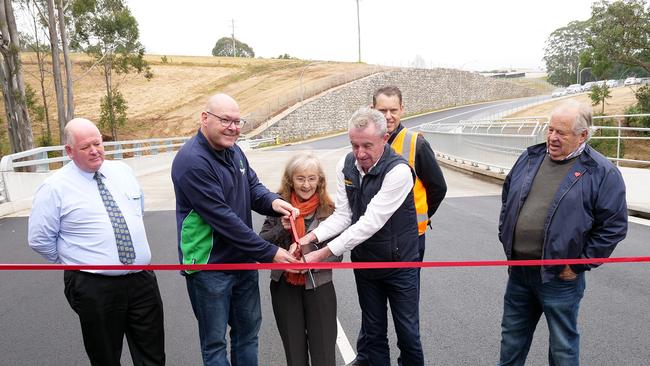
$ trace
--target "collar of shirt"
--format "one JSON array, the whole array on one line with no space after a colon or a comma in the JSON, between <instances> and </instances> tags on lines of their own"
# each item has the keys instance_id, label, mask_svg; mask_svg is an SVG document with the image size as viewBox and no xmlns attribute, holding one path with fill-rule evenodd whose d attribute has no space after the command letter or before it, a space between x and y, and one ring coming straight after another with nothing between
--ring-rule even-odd
<instances>
[{"instance_id":1,"label":"collar of shirt","mask_svg":"<svg viewBox=\"0 0 650 366\"><path fill-rule=\"evenodd\" d=\"M586 146L586 142L583 142L579 147L564 158L563 161L571 159L581 154L584 150ZM546 153L549 154L548 149L548 147Z\"/></svg>"},{"instance_id":2,"label":"collar of shirt","mask_svg":"<svg viewBox=\"0 0 650 366\"><path fill-rule=\"evenodd\" d=\"M363 179L363 178L367 173L367 172L364 172L362 168L359 164L357 160L355 158L355 166L359 172L360 174L360 178ZM381 158L381 156L369 169L368 171L369 172L374 168Z\"/></svg>"},{"instance_id":3,"label":"collar of shirt","mask_svg":"<svg viewBox=\"0 0 650 366\"><path fill-rule=\"evenodd\" d=\"M89 181L93 181L94 179L95 172L87 172L79 168L73 161L68 164L72 164L73 169L82 177L88 180ZM107 177L103 174L102 175L102 171L103 163L99 170L97 171L99 172L101 177L103 178Z\"/></svg>"}]
</instances>

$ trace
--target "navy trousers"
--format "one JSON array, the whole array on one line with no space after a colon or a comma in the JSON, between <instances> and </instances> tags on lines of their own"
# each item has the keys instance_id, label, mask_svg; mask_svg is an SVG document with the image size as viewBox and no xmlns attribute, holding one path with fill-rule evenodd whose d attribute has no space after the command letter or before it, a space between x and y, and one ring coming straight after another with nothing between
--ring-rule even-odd
<instances>
[{"instance_id":1,"label":"navy trousers","mask_svg":"<svg viewBox=\"0 0 650 366\"><path fill-rule=\"evenodd\" d=\"M362 315L362 328L365 333L364 337L365 341L364 351L367 362L374 366L390 366L390 353L387 334L387 305L390 304L400 355L398 359L398 365L424 365L424 358L420 339L419 322L419 276L417 268L408 269L397 269L389 275L381 278L374 278L364 274L366 270L355 270L355 278Z\"/></svg>"}]
</instances>

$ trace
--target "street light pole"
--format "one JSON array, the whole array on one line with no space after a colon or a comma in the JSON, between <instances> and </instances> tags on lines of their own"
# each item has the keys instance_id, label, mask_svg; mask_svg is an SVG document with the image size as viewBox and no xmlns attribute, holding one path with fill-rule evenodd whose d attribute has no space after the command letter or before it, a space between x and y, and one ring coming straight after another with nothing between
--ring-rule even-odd
<instances>
[{"instance_id":1,"label":"street light pole","mask_svg":"<svg viewBox=\"0 0 650 366\"><path fill-rule=\"evenodd\" d=\"M361 63L361 49L360 30L360 24L359 5L359 0L356 0L357 13L358 33L358 62Z\"/></svg>"},{"instance_id":2,"label":"street light pole","mask_svg":"<svg viewBox=\"0 0 650 366\"><path fill-rule=\"evenodd\" d=\"M582 85L581 82L582 78L581 77L582 72L587 69L591 69L591 67L587 67L583 68L579 71L578 76L577 83L581 85Z\"/></svg>"}]
</instances>

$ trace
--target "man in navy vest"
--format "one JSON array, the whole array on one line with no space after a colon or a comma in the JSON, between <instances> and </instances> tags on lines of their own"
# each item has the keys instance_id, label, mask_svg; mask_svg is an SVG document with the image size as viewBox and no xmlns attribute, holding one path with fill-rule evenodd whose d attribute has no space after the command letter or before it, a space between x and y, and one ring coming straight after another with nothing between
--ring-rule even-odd
<instances>
[{"instance_id":1,"label":"man in navy vest","mask_svg":"<svg viewBox=\"0 0 650 366\"><path fill-rule=\"evenodd\" d=\"M388 138L386 118L378 111L368 108L360 108L350 119L348 132L352 151L337 163L337 187L335 212L317 228L300 239L301 245L333 238L324 248L305 254L306 262L319 262L333 254L339 256L350 250L352 262L394 262L418 260L418 231L413 194L414 175L406 160L395 153L387 143ZM368 362L372 365L391 365L387 336L387 303L390 303L400 354L397 363L407 365L425 365L419 331L419 289L418 272L416 268L396 269L367 269L354 271L362 317L362 325L367 337Z\"/></svg>"}]
</instances>

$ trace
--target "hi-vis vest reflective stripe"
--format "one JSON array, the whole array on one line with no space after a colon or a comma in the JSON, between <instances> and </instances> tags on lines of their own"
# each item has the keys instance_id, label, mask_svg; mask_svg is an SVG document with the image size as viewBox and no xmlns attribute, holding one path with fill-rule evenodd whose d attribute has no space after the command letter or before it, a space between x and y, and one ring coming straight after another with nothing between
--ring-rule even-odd
<instances>
[{"instance_id":1,"label":"hi-vis vest reflective stripe","mask_svg":"<svg viewBox=\"0 0 650 366\"><path fill-rule=\"evenodd\" d=\"M415 171L415 164L416 142L418 134L403 128L395 138L391 145L395 152L405 158L413 170ZM421 235L425 232L428 222L428 207L425 187L419 178L416 173L416 178L413 189L415 205L418 223L418 234Z\"/></svg>"}]
</instances>

